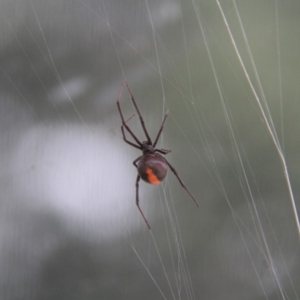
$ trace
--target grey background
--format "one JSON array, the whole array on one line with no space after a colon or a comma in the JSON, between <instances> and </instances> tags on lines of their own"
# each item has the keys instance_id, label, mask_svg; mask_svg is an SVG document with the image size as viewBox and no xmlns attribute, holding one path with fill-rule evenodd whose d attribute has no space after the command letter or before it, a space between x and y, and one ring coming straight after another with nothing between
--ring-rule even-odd
<instances>
[{"instance_id":1,"label":"grey background","mask_svg":"<svg viewBox=\"0 0 300 300\"><path fill-rule=\"evenodd\" d=\"M299 238L281 163L258 106L244 75L217 5L215 1L100 1L0 0L0 189L0 299L280 299L299 299ZM299 208L299 105L300 2L288 1L237 1L237 5L272 118L288 167L296 203ZM125 76L142 112L151 136L155 136L164 113L169 109L170 113L159 147L173 150L167 157L199 202L200 208L196 207L171 172L162 186L152 186L141 183L140 191L141 205L152 228L149 233L134 203L136 172L131 162L141 153L123 143L116 100L121 80ZM255 88L259 91L233 3L222 0L222 6ZM197 15L200 19L224 99L225 109L222 104ZM127 119L135 112L125 89L120 102ZM143 141L143 134L136 116L128 123Z\"/></svg>"}]
</instances>

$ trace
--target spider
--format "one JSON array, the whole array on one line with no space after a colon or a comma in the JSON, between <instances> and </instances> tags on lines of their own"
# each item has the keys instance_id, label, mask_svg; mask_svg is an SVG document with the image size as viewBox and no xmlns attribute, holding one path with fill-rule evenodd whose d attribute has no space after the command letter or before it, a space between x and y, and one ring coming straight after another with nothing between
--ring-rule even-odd
<instances>
[{"instance_id":1,"label":"spider","mask_svg":"<svg viewBox=\"0 0 300 300\"><path fill-rule=\"evenodd\" d=\"M137 169L138 173L135 184L136 190L136 204L149 230L150 226L139 204L139 182L141 178L146 182L150 184L159 184L163 181L167 174L168 166L176 177L181 185L187 192L199 208L199 206L195 198L187 188L181 179L176 170L161 154L165 155L171 152L171 150L161 149L155 148L159 138L163 130L166 119L168 115L168 110L164 117L162 123L153 143L146 128L144 120L141 114L131 91L129 88L127 81L126 83L127 89L130 95L131 99L140 119L140 122L147 139L146 141L141 142L126 123L134 116L132 116L126 121L125 121L120 104L120 99L125 79L123 79L119 91L117 101L117 105L120 115L122 121L121 130L123 136L123 140L129 145L142 151L143 154L134 160L133 164ZM127 130L136 143L129 141L126 137L124 128Z\"/></svg>"}]
</instances>

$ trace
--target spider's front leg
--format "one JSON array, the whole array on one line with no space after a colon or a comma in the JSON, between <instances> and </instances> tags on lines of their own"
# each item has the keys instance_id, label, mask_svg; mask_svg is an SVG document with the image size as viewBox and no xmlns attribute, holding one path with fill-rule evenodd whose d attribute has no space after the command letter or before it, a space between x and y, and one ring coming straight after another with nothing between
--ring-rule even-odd
<instances>
[{"instance_id":1,"label":"spider's front leg","mask_svg":"<svg viewBox=\"0 0 300 300\"><path fill-rule=\"evenodd\" d=\"M122 124L121 129L121 131L123 136L123 140L128 144L138 149L142 149L140 148L142 147L135 144L128 140L127 139L125 133L124 127Z\"/></svg>"},{"instance_id":2,"label":"spider's front leg","mask_svg":"<svg viewBox=\"0 0 300 300\"><path fill-rule=\"evenodd\" d=\"M124 80L122 80L118 95L117 101L117 105L118 109L122 122L121 130L122 132L124 141L128 144L136 148L141 149L142 145L142 144L129 127L126 123L134 116L130 117L127 121L125 121L121 108L120 103L120 99L123 86ZM137 144L137 145L127 140L125 133L124 126L129 133L130 134Z\"/></svg>"}]
</instances>

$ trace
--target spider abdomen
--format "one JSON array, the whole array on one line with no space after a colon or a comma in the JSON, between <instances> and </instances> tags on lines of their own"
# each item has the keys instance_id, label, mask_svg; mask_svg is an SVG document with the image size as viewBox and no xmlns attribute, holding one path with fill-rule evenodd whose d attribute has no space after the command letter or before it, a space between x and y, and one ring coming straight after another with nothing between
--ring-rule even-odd
<instances>
[{"instance_id":1,"label":"spider abdomen","mask_svg":"<svg viewBox=\"0 0 300 300\"><path fill-rule=\"evenodd\" d=\"M150 184L158 184L162 182L166 176L168 168L164 158L160 155L156 153L148 153L150 154L146 154L139 160L138 165L138 172L141 178L146 182Z\"/></svg>"}]
</instances>

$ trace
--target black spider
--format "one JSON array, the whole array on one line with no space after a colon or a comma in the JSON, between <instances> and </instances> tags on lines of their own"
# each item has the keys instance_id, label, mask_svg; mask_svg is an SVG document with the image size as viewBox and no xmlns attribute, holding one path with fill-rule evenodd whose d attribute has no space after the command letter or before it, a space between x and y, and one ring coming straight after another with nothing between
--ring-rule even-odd
<instances>
[{"instance_id":1,"label":"black spider","mask_svg":"<svg viewBox=\"0 0 300 300\"><path fill-rule=\"evenodd\" d=\"M139 116L142 127L147 139L146 141L141 142L132 131L127 124L122 113L119 100L120 100L122 90L123 86L125 80L123 78L117 100L117 106L122 120L122 124L121 129L124 141L128 144L142 151L143 154L133 161L134 166L137 168L138 173L136 181L136 204L141 214L149 229L151 228L144 214L139 205L139 182L141 177L145 182L152 184L158 184L162 182L166 176L167 172L168 166L177 178L182 186L187 192L199 208L198 203L182 181L174 167L164 158L161 154L165 155L171 152L171 150L159 149L155 148L159 138L163 130L166 119L168 115L168 111L164 116L162 123L154 143L152 141L149 135L147 130L142 116L126 81L126 85L129 93L134 106ZM127 139L125 134L124 127L132 137L135 140L136 144L128 140Z\"/></svg>"}]
</instances>

